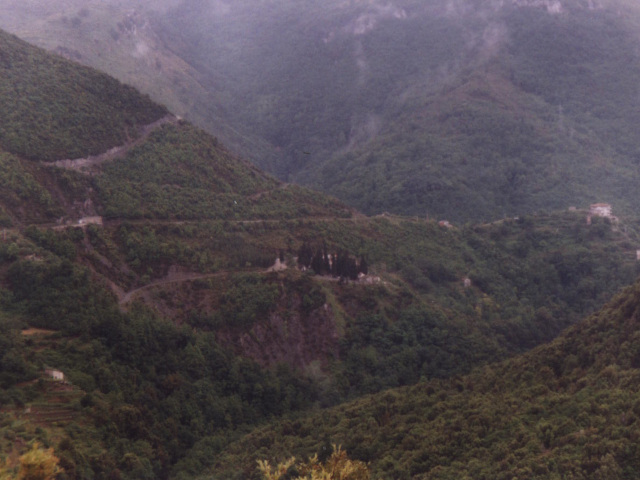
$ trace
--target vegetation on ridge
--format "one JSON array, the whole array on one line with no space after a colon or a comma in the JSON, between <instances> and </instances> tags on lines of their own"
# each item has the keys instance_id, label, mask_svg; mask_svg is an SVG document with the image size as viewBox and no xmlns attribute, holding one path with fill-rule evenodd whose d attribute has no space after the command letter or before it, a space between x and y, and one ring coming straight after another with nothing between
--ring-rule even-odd
<instances>
[{"instance_id":1,"label":"vegetation on ridge","mask_svg":"<svg viewBox=\"0 0 640 480\"><path fill-rule=\"evenodd\" d=\"M637 369L638 310L640 306L640 285L636 284L618 296L597 314L569 329L553 342L503 363L480 368L467 376L427 382L405 389L391 390L330 409L291 419L282 420L255 431L219 455L214 472L222 478L259 478L254 458L282 458L322 451L326 444L339 442L357 459L371 463L372 478L421 479L490 478L500 479L527 478L623 479L636 477L639 470L637 436L639 417L636 391L640 380Z\"/></svg>"},{"instance_id":2,"label":"vegetation on ridge","mask_svg":"<svg viewBox=\"0 0 640 480\"><path fill-rule=\"evenodd\" d=\"M601 324L586 332L595 342L588 355L571 343L576 358L521 371L518 361L536 362L536 354L461 377L474 368L534 348L597 307L637 275L638 226L631 220L593 217L588 225L585 211L519 216L488 224L460 225L386 215L370 218L359 215L335 200L272 179L230 155L212 137L182 121L158 127L119 153L90 165L68 164L62 169L0 151L1 203L13 225L3 229L0 244L0 449L5 467L17 474L19 459L38 443L59 460L63 479L191 479L217 465L216 476L245 478L258 475L255 462L234 458L238 450L228 444L248 433L248 445L264 459L282 455L265 447L285 436L276 448L299 448L303 459L317 451L320 462L326 459L335 435L348 428L344 444L356 461L377 461L373 475L405 477L433 475L495 475L496 467L472 461L491 458L504 468L496 475L539 473L529 451L551 475L607 475L601 466L634 474L635 465L622 457L634 447L617 436L627 434L598 402L583 398L561 379L568 372L579 381L598 355L596 343L612 339ZM594 417L578 418L563 431L536 423L549 397L552 409L566 399L552 395L574 393ZM579 449L566 451L567 460L544 463L550 449L568 446L575 437L588 444L586 458ZM520 425L506 425L503 439L488 428L505 420L504 411L523 419ZM504 407L497 389L502 381L518 389L510 404ZM620 410L614 397L605 398L634 422L626 395ZM412 412L422 412L432 428L426 433ZM409 407L396 409L407 392L416 393ZM620 346L628 362L633 365L633 345ZM602 381L615 396L615 372ZM66 91L75 76L55 79ZM113 101L130 96L125 88L115 90ZM74 111L68 99L58 104L66 113ZM361 405L372 406L364 418L357 416ZM465 407L487 399L470 415ZM611 460L600 454L611 445ZM357 267L368 274L356 281ZM388 389L419 384L404 390Z\"/></svg>"},{"instance_id":3,"label":"vegetation on ridge","mask_svg":"<svg viewBox=\"0 0 640 480\"><path fill-rule=\"evenodd\" d=\"M129 139L137 137L139 127L153 122L167 113L166 109L154 103L131 87L123 85L116 80L89 68L79 66L36 48L4 32L0 32L0 117L2 121L0 132L0 148L27 159L48 161L83 157L104 152L110 148L123 144Z\"/></svg>"},{"instance_id":4,"label":"vegetation on ridge","mask_svg":"<svg viewBox=\"0 0 640 480\"><path fill-rule=\"evenodd\" d=\"M146 142L130 151L125 157L105 164L100 175L95 180L99 202L104 206L104 215L111 218L201 219L280 219L327 215L350 216L352 211L339 202L295 186L282 184L249 164L236 158L219 146L213 137L185 123L166 125L152 133Z\"/></svg>"}]
</instances>

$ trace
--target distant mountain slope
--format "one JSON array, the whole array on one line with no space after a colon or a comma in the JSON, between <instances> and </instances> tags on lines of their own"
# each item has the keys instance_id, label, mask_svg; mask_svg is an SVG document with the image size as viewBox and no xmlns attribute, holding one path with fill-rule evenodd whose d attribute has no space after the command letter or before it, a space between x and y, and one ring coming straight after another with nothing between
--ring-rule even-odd
<instances>
[{"instance_id":1,"label":"distant mountain slope","mask_svg":"<svg viewBox=\"0 0 640 480\"><path fill-rule=\"evenodd\" d=\"M52 104L44 93L55 87L57 119L73 119L78 105L95 105L95 137L79 135L78 141L111 139L102 125L129 125L137 134L104 143L107 150L78 158L47 157L44 141L33 160L20 148L13 153L0 149L0 476L16 476L21 455L33 445L51 448L68 478L191 478L203 472L231 440L269 420L321 405L330 406L385 389L464 374L474 367L534 348L594 309L637 275L638 222L595 216L587 222L588 210L524 216L473 226L391 215L366 217L328 196L278 181L228 152L216 138L173 116L133 90L101 74L8 38L4 56L43 59L37 68L27 61L9 65L13 78L0 77L0 104L18 78L29 79L32 118L45 118ZM62 122L55 128L63 138L73 138L76 124ZM111 88L106 106L101 105L95 86ZM38 137L38 127L26 121L21 136ZM159 114L141 123L135 120L149 110ZM64 373L67 384L51 377L53 371ZM80 81L87 74L93 79L91 86Z\"/></svg>"},{"instance_id":2,"label":"distant mountain slope","mask_svg":"<svg viewBox=\"0 0 640 480\"><path fill-rule=\"evenodd\" d=\"M139 127L157 120L166 114L166 110L130 87L124 86L114 79L89 68L80 68L27 44L4 32L0 32L0 87L2 127L0 134L0 148L31 160L54 160L81 157L102 152L125 142L128 138L137 136Z\"/></svg>"},{"instance_id":3,"label":"distant mountain slope","mask_svg":"<svg viewBox=\"0 0 640 480\"><path fill-rule=\"evenodd\" d=\"M50 48L81 53L80 59L126 78L184 112L263 168L286 180L307 184L333 194L367 213L389 212L444 217L457 220L487 219L599 201L614 202L622 212L632 213L637 203L637 159L640 146L633 131L638 122L638 28L640 17L637 6L623 0L595 1L443 1L345 2L334 0L317 5L288 1L215 1L186 0L150 5L137 4L135 13L119 4L88 6L67 4L67 20L33 10L16 30ZM87 42L88 31L102 32L96 42ZM11 20L25 7L12 6ZM136 45L146 45L145 54L136 54Z\"/></svg>"},{"instance_id":4,"label":"distant mountain slope","mask_svg":"<svg viewBox=\"0 0 640 480\"><path fill-rule=\"evenodd\" d=\"M278 173L332 193L368 213L387 211L465 220L496 217L606 199L631 212L637 202L635 157L638 147L632 132L638 120L638 38L624 14L602 7L590 9L576 2L561 2L559 10L527 2L498 6L489 2L452 2L423 6L410 2L397 2L385 10L381 5L326 7L313 17L323 19L311 23L317 30L310 34L308 17L283 16L293 23L288 28L291 59L280 63L265 50L246 63L259 65L273 76L249 77L261 83L242 92L255 102L246 110L246 118L287 154ZM258 45L279 46L263 39Z\"/></svg>"},{"instance_id":5,"label":"distant mountain slope","mask_svg":"<svg viewBox=\"0 0 640 480\"><path fill-rule=\"evenodd\" d=\"M295 454L303 457L323 450L330 443L340 444L354 457L371 463L374 478L422 479L485 478L538 478L619 479L636 477L640 469L637 453L638 404L637 391L639 384L637 338L639 334L640 285L636 284L617 297L598 313L568 330L552 343L504 363L480 369L469 375L440 382L430 382L406 389L391 390L332 409L313 413L306 418L285 421L257 430L225 450L213 471L225 478L257 478L255 458L283 459Z\"/></svg>"}]
</instances>

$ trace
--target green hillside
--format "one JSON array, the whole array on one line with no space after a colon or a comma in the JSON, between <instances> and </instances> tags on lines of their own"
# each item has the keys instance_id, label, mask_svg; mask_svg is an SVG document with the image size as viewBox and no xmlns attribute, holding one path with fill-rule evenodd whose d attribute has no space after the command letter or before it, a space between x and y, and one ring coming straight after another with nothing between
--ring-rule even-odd
<instances>
[{"instance_id":1,"label":"green hillside","mask_svg":"<svg viewBox=\"0 0 640 480\"><path fill-rule=\"evenodd\" d=\"M91 69L79 67L28 45L3 31L0 35L0 73L2 80L0 111L2 126L0 134L0 146L6 151L31 160L56 160L68 158L78 158L103 152L113 147L123 144L127 139L138 135L138 127L154 122L167 113L165 109L155 104L135 90Z\"/></svg>"},{"instance_id":2,"label":"green hillside","mask_svg":"<svg viewBox=\"0 0 640 480\"><path fill-rule=\"evenodd\" d=\"M98 72L44 52L4 32L0 32L3 59L0 83L0 112L4 118L0 141L0 153L3 159L1 176L0 219L4 226L33 222L38 223L54 221L75 222L84 216L98 215L123 218L288 218L303 215L328 215L351 216L350 210L334 201L301 189L280 184L219 146L217 140L168 114L165 108L153 103L134 89Z\"/></svg>"},{"instance_id":3,"label":"green hillside","mask_svg":"<svg viewBox=\"0 0 640 480\"><path fill-rule=\"evenodd\" d=\"M133 4L135 11L120 3L66 1L61 12L52 11L40 0L29 0L30 10L21 2L11 2L5 27L48 48L107 71L137 86L214 134L257 165L284 180L309 185L329 193L368 214L387 212L473 222L605 201L615 203L620 212L633 215L637 204L637 161L640 148L634 130L638 120L638 29L640 13L631 1L590 2L567 0L552 3L523 1L506 3L397 0L393 3L328 1L319 6L312 2L274 1L205 2L196 0Z\"/></svg>"},{"instance_id":4,"label":"green hillside","mask_svg":"<svg viewBox=\"0 0 640 480\"><path fill-rule=\"evenodd\" d=\"M446 378L526 349L553 336L636 275L631 239L602 222L587 227L582 215L561 215L480 227L466 231L450 231L431 223L392 218L369 219L305 219L255 222L220 220L190 222L165 220L108 221L103 227L69 228L63 231L29 228L22 233L10 232L2 250L4 334L6 346L2 359L4 434L7 439L22 438L24 443L8 440L2 452L22 452L33 438L54 449L71 478L100 478L117 467L123 478L188 478L204 472L230 440L270 419L318 406L331 406L351 398L436 377ZM339 248L367 256L372 279L379 275L380 283L341 281L292 269L268 273L267 268L282 248L286 262L303 244L325 239L329 251ZM75 399L59 399L42 374L45 365L63 370L75 391ZM44 329L40 337L27 336L27 327ZM472 285L465 290L460 272L468 272ZM56 405L57 413L40 413L46 403ZM349 451L365 459L350 442ZM39 416L22 414L26 407Z\"/></svg>"},{"instance_id":5,"label":"green hillside","mask_svg":"<svg viewBox=\"0 0 640 480\"><path fill-rule=\"evenodd\" d=\"M146 143L130 151L128 155L107 164L96 182L98 198L104 207L104 213L107 217L118 218L227 219L258 219L275 218L280 219L321 216L351 216L351 210L338 202L298 187L282 184L232 155L218 144L216 139L188 124L181 123L175 126L165 126L152 134Z\"/></svg>"},{"instance_id":6,"label":"green hillside","mask_svg":"<svg viewBox=\"0 0 640 480\"><path fill-rule=\"evenodd\" d=\"M64 473L57 478L92 479L191 478L208 470L230 442L271 421L331 407L388 389L466 374L475 367L517 355L555 337L560 331L596 309L638 275L639 224L630 218L588 218L586 209L524 216L486 224L458 225L391 215L365 217L331 197L278 181L228 152L216 138L173 116L130 88L90 69L49 55L7 35L6 58L37 58L38 68L29 61L10 64L11 78L0 76L0 93L19 78L28 79L33 119L52 108L49 98L37 93L55 87L58 119L73 119L81 99L100 104L94 85L111 88L107 106L96 105L94 125L126 125L138 133L121 139L97 126L94 135L77 136L79 146L89 138L97 150L90 157L61 154L47 156L44 142L36 155L0 144L0 204L3 208L0 256L0 475L16 475L28 451L56 457ZM63 138L76 138L75 123L62 121L55 127ZM32 125L25 123L19 134L30 139ZM65 383L51 378L52 369L64 373ZM79 80L92 75L90 87Z\"/></svg>"},{"instance_id":7,"label":"green hillside","mask_svg":"<svg viewBox=\"0 0 640 480\"><path fill-rule=\"evenodd\" d=\"M637 455L638 385L637 321L640 304L640 288L637 284L623 292L598 313L569 329L553 342L507 362L478 369L468 376L428 382L406 389L391 390L328 410L317 411L305 417L286 419L254 432L222 451L209 478L258 478L255 459L284 459L293 454L303 457L322 451L331 443L341 444L353 457L371 463L372 478L420 479L489 478L499 479L530 478L622 479L636 477L640 468Z\"/></svg>"}]
</instances>

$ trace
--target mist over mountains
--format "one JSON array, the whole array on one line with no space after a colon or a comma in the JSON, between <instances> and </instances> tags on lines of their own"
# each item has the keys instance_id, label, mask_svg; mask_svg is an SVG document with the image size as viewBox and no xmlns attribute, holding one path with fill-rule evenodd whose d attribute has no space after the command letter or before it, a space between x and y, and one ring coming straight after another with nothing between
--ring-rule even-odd
<instances>
[{"instance_id":1,"label":"mist over mountains","mask_svg":"<svg viewBox=\"0 0 640 480\"><path fill-rule=\"evenodd\" d=\"M0 30L0 478L20 476L29 462L48 467L52 479L260 479L255 460L318 455L323 462L333 443L343 445L376 479L523 478L623 479L639 477L639 285L629 287L602 309L602 305L640 273L640 224L633 216L638 194L638 7L619 1L369 1L236 1L114 2L67 0L58 3L1 1L6 28L55 52L50 54ZM400 212L366 216L337 198L270 176L258 164L283 178L325 189L369 213ZM98 67L136 85L166 106L82 62ZM615 218L608 209L580 208L594 201L612 201Z\"/></svg>"},{"instance_id":2,"label":"mist over mountains","mask_svg":"<svg viewBox=\"0 0 640 480\"><path fill-rule=\"evenodd\" d=\"M367 213L389 212L463 220L486 219L604 201L614 203L619 212L631 213L638 200L635 186L640 146L635 134L639 108L638 9L628 1L431 1L360 2L216 1L105 3L66 2L55 13L33 2L7 2L11 14L3 17L2 26L44 46L103 69L141 88L182 116L193 120L262 168L280 177L329 192Z\"/></svg>"}]
</instances>

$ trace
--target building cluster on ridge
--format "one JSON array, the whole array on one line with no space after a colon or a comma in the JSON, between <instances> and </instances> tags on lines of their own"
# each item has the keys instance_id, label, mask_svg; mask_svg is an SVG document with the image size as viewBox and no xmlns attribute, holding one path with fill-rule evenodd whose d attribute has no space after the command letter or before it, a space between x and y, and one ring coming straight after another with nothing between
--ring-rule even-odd
<instances>
[{"instance_id":1,"label":"building cluster on ridge","mask_svg":"<svg viewBox=\"0 0 640 480\"><path fill-rule=\"evenodd\" d=\"M617 222L618 218L612 215L612 208L611 204L601 203L590 204L589 213L586 220L588 225L591 225L592 217L598 217L607 218L612 221Z\"/></svg>"}]
</instances>

